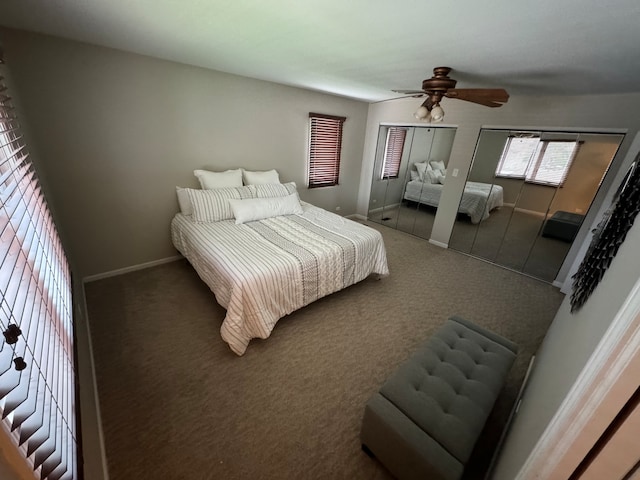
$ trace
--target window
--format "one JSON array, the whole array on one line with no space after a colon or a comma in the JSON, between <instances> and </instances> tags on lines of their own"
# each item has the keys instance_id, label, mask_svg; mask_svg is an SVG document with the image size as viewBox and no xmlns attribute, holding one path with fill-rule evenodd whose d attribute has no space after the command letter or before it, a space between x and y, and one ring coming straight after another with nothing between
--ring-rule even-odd
<instances>
[{"instance_id":1,"label":"window","mask_svg":"<svg viewBox=\"0 0 640 480\"><path fill-rule=\"evenodd\" d=\"M340 159L342 139L343 125L346 118L328 115L314 113L310 113L309 162L308 184L309 188L323 187L337 185L339 178Z\"/></svg>"},{"instance_id":2,"label":"window","mask_svg":"<svg viewBox=\"0 0 640 480\"><path fill-rule=\"evenodd\" d=\"M496 176L501 177L525 179L527 182L553 186L560 186L564 181L577 151L578 142L562 140L542 140L538 137L526 136L510 136L507 142L496 171Z\"/></svg>"},{"instance_id":3,"label":"window","mask_svg":"<svg viewBox=\"0 0 640 480\"><path fill-rule=\"evenodd\" d=\"M402 128L390 127L387 133L385 152L382 171L382 179L394 178L398 178L404 146L407 130Z\"/></svg>"},{"instance_id":4,"label":"window","mask_svg":"<svg viewBox=\"0 0 640 480\"><path fill-rule=\"evenodd\" d=\"M577 150L578 143L574 141L541 141L537 161L532 163L528 169L526 179L531 182L556 186L562 185L565 179Z\"/></svg>"},{"instance_id":5,"label":"window","mask_svg":"<svg viewBox=\"0 0 640 480\"><path fill-rule=\"evenodd\" d=\"M496 176L519 178L524 178L529 164L533 158L539 142L539 137L530 137L510 136L506 144L496 172Z\"/></svg>"},{"instance_id":6,"label":"window","mask_svg":"<svg viewBox=\"0 0 640 480\"><path fill-rule=\"evenodd\" d=\"M4 81L0 76L0 328L4 334L0 339L0 410L2 426L0 434L6 436L26 458L28 466L42 479L65 480L78 478L77 464L78 446L75 406L76 399L73 326L70 270L52 218L42 192L19 127Z\"/></svg>"}]
</instances>

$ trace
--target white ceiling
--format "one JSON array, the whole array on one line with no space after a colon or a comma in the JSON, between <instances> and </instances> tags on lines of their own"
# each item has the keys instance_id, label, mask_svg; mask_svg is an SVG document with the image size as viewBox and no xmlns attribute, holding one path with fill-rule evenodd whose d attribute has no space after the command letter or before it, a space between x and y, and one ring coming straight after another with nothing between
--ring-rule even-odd
<instances>
[{"instance_id":1,"label":"white ceiling","mask_svg":"<svg viewBox=\"0 0 640 480\"><path fill-rule=\"evenodd\" d=\"M424 78L431 77L433 66L453 66L451 76L459 81L458 87L504 87L512 94L556 94L623 93L640 91L640 0L459 0L455 2L426 0L57 0L1 0L0 5L0 25L47 34L260 79L371 101L396 97L392 89L419 89Z\"/></svg>"}]
</instances>

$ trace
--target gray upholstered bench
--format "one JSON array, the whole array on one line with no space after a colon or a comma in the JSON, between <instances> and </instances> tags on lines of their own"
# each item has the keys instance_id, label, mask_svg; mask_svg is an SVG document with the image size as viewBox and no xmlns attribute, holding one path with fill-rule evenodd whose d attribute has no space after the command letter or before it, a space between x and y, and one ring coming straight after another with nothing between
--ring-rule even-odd
<instances>
[{"instance_id":1,"label":"gray upholstered bench","mask_svg":"<svg viewBox=\"0 0 640 480\"><path fill-rule=\"evenodd\" d=\"M563 240L569 242L573 241L584 219L584 215L562 211L556 211L545 223L542 233L542 236L547 237L551 237Z\"/></svg>"},{"instance_id":2,"label":"gray upholstered bench","mask_svg":"<svg viewBox=\"0 0 640 480\"><path fill-rule=\"evenodd\" d=\"M405 362L397 370L367 403L362 423L361 438L363 449L377 458L398 479L456 480L460 478L477 440L491 411L517 353L517 346L508 340L459 317L452 317Z\"/></svg>"}]
</instances>

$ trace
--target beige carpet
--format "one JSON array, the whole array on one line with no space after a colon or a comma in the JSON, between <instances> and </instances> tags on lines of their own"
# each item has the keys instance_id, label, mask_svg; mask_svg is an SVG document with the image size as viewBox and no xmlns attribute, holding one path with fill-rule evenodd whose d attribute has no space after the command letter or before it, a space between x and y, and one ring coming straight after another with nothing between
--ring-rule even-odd
<instances>
[{"instance_id":1,"label":"beige carpet","mask_svg":"<svg viewBox=\"0 0 640 480\"><path fill-rule=\"evenodd\" d=\"M422 239L372 223L384 235L391 275L381 280L369 279L323 299L280 320L269 340L253 340L243 358L235 356L221 339L218 331L225 312L185 260L86 284L86 288L109 470L111 480L154 479L384 479L391 478L381 465L360 450L359 431L364 405L388 375L451 314L458 314L505 336L521 345L521 352L464 478L481 478L507 417L532 353L536 350L563 297L557 290L549 285L450 250L440 249Z\"/></svg>"}]
</instances>

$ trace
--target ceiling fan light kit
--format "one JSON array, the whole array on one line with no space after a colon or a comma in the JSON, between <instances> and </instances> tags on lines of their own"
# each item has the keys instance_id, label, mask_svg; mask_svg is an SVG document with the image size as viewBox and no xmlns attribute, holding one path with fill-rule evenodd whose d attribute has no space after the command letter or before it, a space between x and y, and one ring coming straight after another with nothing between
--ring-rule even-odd
<instances>
[{"instance_id":1,"label":"ceiling fan light kit","mask_svg":"<svg viewBox=\"0 0 640 480\"><path fill-rule=\"evenodd\" d=\"M425 120L429 116L429 112L427 108L423 105L421 105L414 114L414 117L419 120Z\"/></svg>"},{"instance_id":2,"label":"ceiling fan light kit","mask_svg":"<svg viewBox=\"0 0 640 480\"><path fill-rule=\"evenodd\" d=\"M444 115L444 111L440 105L438 104L437 104L432 108L431 113L431 118L433 123L439 123L443 121Z\"/></svg>"},{"instance_id":3,"label":"ceiling fan light kit","mask_svg":"<svg viewBox=\"0 0 640 480\"><path fill-rule=\"evenodd\" d=\"M423 80L422 85L422 90L392 90L395 92L409 94L414 97L418 97L427 96L427 98L414 114L415 118L422 120L430 118L431 122L436 123L441 122L444 116L444 112L440 104L443 97L468 101L493 108L499 107L508 101L509 95L504 89L456 89L457 80L448 77L451 67L437 67L433 70L434 76L428 79Z\"/></svg>"}]
</instances>

